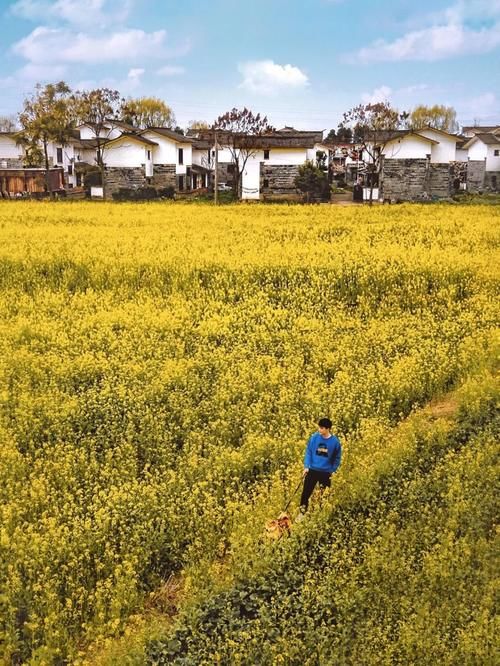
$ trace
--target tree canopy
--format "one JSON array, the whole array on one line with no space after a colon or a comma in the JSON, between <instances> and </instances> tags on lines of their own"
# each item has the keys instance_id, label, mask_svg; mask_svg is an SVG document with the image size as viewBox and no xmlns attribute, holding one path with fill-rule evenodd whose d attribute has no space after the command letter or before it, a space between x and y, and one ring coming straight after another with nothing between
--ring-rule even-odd
<instances>
[{"instance_id":1,"label":"tree canopy","mask_svg":"<svg viewBox=\"0 0 500 666\"><path fill-rule=\"evenodd\" d=\"M57 83L44 85L37 84L34 94L26 98L23 103L23 109L19 116L19 122L21 126L20 139L26 150L29 161L45 163L46 191L51 192L50 176L48 171L50 166L49 162L48 145L51 140L65 145L71 135L71 131L74 125L74 118L73 109L70 98L71 89L63 80Z\"/></svg>"},{"instance_id":2,"label":"tree canopy","mask_svg":"<svg viewBox=\"0 0 500 666\"><path fill-rule=\"evenodd\" d=\"M153 97L142 97L137 99L129 98L123 104L121 110L121 119L136 127L143 129L147 127L161 127L174 128L176 123L175 116L172 108L159 98Z\"/></svg>"},{"instance_id":3,"label":"tree canopy","mask_svg":"<svg viewBox=\"0 0 500 666\"><path fill-rule=\"evenodd\" d=\"M412 129L419 129L428 126L451 133L455 133L460 129L456 119L456 111L452 106L436 105L431 106L419 105L412 110L409 120Z\"/></svg>"}]
</instances>

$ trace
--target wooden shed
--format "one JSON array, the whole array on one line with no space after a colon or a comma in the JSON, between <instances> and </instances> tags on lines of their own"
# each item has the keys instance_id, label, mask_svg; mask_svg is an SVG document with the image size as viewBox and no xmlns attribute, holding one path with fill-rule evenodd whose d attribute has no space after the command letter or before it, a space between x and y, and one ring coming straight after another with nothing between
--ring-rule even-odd
<instances>
[{"instance_id":1,"label":"wooden shed","mask_svg":"<svg viewBox=\"0 0 500 666\"><path fill-rule=\"evenodd\" d=\"M10 198L22 195L42 193L46 191L46 186L45 169L39 168L12 168L0 169L0 190L2 198ZM49 177L52 191L56 191L64 189L64 174L62 168L49 169Z\"/></svg>"}]
</instances>

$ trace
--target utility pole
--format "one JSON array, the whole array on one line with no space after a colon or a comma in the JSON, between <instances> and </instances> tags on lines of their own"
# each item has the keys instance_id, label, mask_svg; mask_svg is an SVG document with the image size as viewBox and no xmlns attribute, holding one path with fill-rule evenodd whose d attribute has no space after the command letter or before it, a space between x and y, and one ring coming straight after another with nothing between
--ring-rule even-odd
<instances>
[{"instance_id":1,"label":"utility pole","mask_svg":"<svg viewBox=\"0 0 500 666\"><path fill-rule=\"evenodd\" d=\"M214 190L214 201L215 205L218 205L218 134L216 129L214 134L215 138L215 169Z\"/></svg>"}]
</instances>

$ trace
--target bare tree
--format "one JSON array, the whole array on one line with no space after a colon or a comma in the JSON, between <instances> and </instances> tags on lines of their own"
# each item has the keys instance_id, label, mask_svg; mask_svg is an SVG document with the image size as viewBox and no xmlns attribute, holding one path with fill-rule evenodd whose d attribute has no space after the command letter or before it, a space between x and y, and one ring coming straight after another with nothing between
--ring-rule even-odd
<instances>
[{"instance_id":1,"label":"bare tree","mask_svg":"<svg viewBox=\"0 0 500 666\"><path fill-rule=\"evenodd\" d=\"M229 150L233 161L235 174L234 192L237 197L241 199L241 176L250 157L254 156L258 149L256 139L262 135L275 130L268 122L267 117L256 114L246 108L241 110L233 109L218 117L213 126L218 135L218 141Z\"/></svg>"},{"instance_id":2,"label":"bare tree","mask_svg":"<svg viewBox=\"0 0 500 666\"><path fill-rule=\"evenodd\" d=\"M374 183L379 174L385 147L395 137L395 132L407 122L409 114L405 112L401 113L396 109L392 108L388 102L361 104L344 113L341 127L352 129L355 143L360 144L363 152L369 157L366 165L368 182L370 189L370 196L369 201L371 206L373 199Z\"/></svg>"},{"instance_id":3,"label":"bare tree","mask_svg":"<svg viewBox=\"0 0 500 666\"><path fill-rule=\"evenodd\" d=\"M18 128L16 116L12 115L8 116L0 116L0 132L5 132L10 133L17 132Z\"/></svg>"},{"instance_id":4,"label":"bare tree","mask_svg":"<svg viewBox=\"0 0 500 666\"><path fill-rule=\"evenodd\" d=\"M101 182L103 189L103 195L105 195L105 163L104 156L106 145L109 141L119 119L121 109L124 102L120 95L119 91L106 88L100 88L88 91L78 91L73 97L73 103L76 115L80 123L87 124L94 131L96 150L96 162L101 174Z\"/></svg>"}]
</instances>

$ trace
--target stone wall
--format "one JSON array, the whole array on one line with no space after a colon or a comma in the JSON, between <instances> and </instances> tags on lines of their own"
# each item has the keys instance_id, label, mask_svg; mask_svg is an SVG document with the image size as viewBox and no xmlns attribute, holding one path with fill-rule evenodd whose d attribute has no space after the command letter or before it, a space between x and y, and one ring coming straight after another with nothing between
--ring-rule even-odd
<instances>
[{"instance_id":1,"label":"stone wall","mask_svg":"<svg viewBox=\"0 0 500 666\"><path fill-rule=\"evenodd\" d=\"M500 192L500 171L485 171L484 178L484 184L485 190L493 191L496 192Z\"/></svg>"},{"instance_id":2,"label":"stone wall","mask_svg":"<svg viewBox=\"0 0 500 666\"><path fill-rule=\"evenodd\" d=\"M381 166L380 189L381 198L404 201L421 200L427 198L446 198L451 195L453 186L453 175L449 163L432 163L427 159L384 159Z\"/></svg>"},{"instance_id":3,"label":"stone wall","mask_svg":"<svg viewBox=\"0 0 500 666\"><path fill-rule=\"evenodd\" d=\"M225 183L230 186L233 186L234 180L234 165L229 163L219 163L217 171L218 173L218 183Z\"/></svg>"},{"instance_id":4,"label":"stone wall","mask_svg":"<svg viewBox=\"0 0 500 666\"><path fill-rule=\"evenodd\" d=\"M484 160L471 161L471 160L467 162L467 192L477 192L483 190L485 182L485 167L486 165Z\"/></svg>"},{"instance_id":5,"label":"stone wall","mask_svg":"<svg viewBox=\"0 0 500 666\"><path fill-rule=\"evenodd\" d=\"M112 199L112 194L122 188L139 188L148 185L145 175L145 171L144 167L106 167L104 172L105 190L106 199Z\"/></svg>"},{"instance_id":6,"label":"stone wall","mask_svg":"<svg viewBox=\"0 0 500 666\"><path fill-rule=\"evenodd\" d=\"M447 198L451 195L453 188L453 178L449 163L430 163L429 168L429 183L428 194L432 197Z\"/></svg>"},{"instance_id":7,"label":"stone wall","mask_svg":"<svg viewBox=\"0 0 500 666\"><path fill-rule=\"evenodd\" d=\"M299 165L274 165L266 163L260 163L260 193L263 198L269 195L290 195L294 198L297 194L297 190L295 184L295 180L299 173Z\"/></svg>"},{"instance_id":8,"label":"stone wall","mask_svg":"<svg viewBox=\"0 0 500 666\"><path fill-rule=\"evenodd\" d=\"M153 165L153 178L145 178L145 166L137 167L105 167L105 191L107 199L112 199L113 193L118 191L121 188L127 188L136 189L147 186L151 186L159 189L164 187L173 186L177 191L176 169L176 165Z\"/></svg>"},{"instance_id":9,"label":"stone wall","mask_svg":"<svg viewBox=\"0 0 500 666\"><path fill-rule=\"evenodd\" d=\"M380 194L384 199L399 200L414 200L422 198L423 192L428 193L430 176L429 163L428 159L383 159L381 167L380 188Z\"/></svg>"},{"instance_id":10,"label":"stone wall","mask_svg":"<svg viewBox=\"0 0 500 666\"><path fill-rule=\"evenodd\" d=\"M153 171L152 186L159 188L163 188L172 186L177 190L176 169L175 164L168 164L164 165L154 164Z\"/></svg>"}]
</instances>

